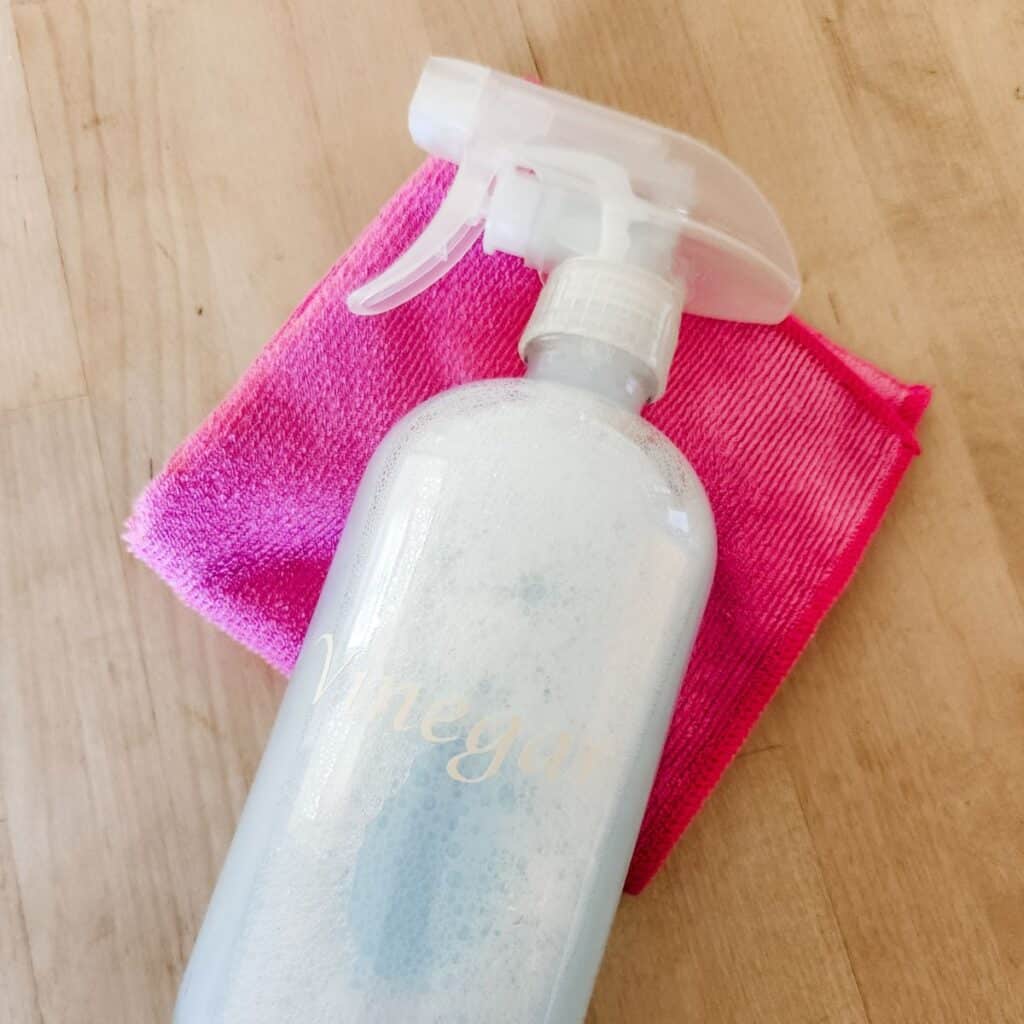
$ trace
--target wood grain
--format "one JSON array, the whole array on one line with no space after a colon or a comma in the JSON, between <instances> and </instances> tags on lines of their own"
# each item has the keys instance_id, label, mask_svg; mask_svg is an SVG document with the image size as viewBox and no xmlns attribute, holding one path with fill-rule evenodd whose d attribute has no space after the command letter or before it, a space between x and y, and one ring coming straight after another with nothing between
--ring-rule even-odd
<instances>
[{"instance_id":1,"label":"wood grain","mask_svg":"<svg viewBox=\"0 0 1024 1024\"><path fill-rule=\"evenodd\" d=\"M3 644L4 713L0 725L0 754L8 830L43 1020L148 1020L154 1006L167 1003L176 980L173 967L179 948L176 840L162 778L160 748L144 669L139 655L88 403L84 397L5 414L0 435L0 472L5 484L0 505L0 542L6 555L0 589L0 619L19 622Z\"/></svg>"},{"instance_id":2,"label":"wood grain","mask_svg":"<svg viewBox=\"0 0 1024 1024\"><path fill-rule=\"evenodd\" d=\"M75 341L61 263L19 56L10 5L5 1L0 4L0 262L0 309L4 313L3 340L4 373L0 374L0 410L84 393L85 386Z\"/></svg>"},{"instance_id":3,"label":"wood grain","mask_svg":"<svg viewBox=\"0 0 1024 1024\"><path fill-rule=\"evenodd\" d=\"M842 342L900 375L937 386L922 432L924 448L862 568L720 787L649 892L622 905L591 1010L590 1021L990 1024L1024 1021L1024 474L1023 206L1018 185L1024 148L1024 19L1014 1L773 0L765 4L518 0L359 0L343 9L328 0L34 0L0 3L0 309L0 551L0 686L0 1021L167 1021L176 985L282 693L272 672L197 618L120 549L117 532L135 494L231 385L261 345L419 159L406 135L404 110L421 62L432 51L495 64L706 137L747 167L778 206L800 252L806 285L799 312Z\"/></svg>"},{"instance_id":4,"label":"wood grain","mask_svg":"<svg viewBox=\"0 0 1024 1024\"><path fill-rule=\"evenodd\" d=\"M605 1024L626 1020L691 1021L728 1021L754 1019L765 1024L827 1021L836 1024L864 1024L867 1018L783 752L776 748L740 756L672 858L671 870L662 871L642 898L623 900L590 1013L589 1024Z\"/></svg>"},{"instance_id":5,"label":"wood grain","mask_svg":"<svg viewBox=\"0 0 1024 1024\"><path fill-rule=\"evenodd\" d=\"M35 1024L41 1020L28 936L10 841L8 824L0 790L0 1019L11 1022L18 1021Z\"/></svg>"}]
</instances>

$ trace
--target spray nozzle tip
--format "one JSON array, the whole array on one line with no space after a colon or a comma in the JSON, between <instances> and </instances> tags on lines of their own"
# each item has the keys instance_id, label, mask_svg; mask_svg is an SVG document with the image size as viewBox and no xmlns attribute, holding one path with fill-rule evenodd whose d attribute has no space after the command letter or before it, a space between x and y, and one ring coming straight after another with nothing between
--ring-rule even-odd
<instances>
[{"instance_id":1,"label":"spray nozzle tip","mask_svg":"<svg viewBox=\"0 0 1024 1024\"><path fill-rule=\"evenodd\" d=\"M453 163L460 163L476 128L478 111L489 73L487 69L464 61L442 58L433 58L426 63L409 108L408 123L410 135L415 143L424 150Z\"/></svg>"}]
</instances>

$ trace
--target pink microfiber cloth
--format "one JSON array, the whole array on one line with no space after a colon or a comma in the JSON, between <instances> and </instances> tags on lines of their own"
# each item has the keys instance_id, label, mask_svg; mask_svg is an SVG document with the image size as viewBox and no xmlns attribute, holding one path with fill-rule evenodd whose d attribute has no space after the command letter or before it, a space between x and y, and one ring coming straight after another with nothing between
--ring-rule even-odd
<instances>
[{"instance_id":1,"label":"pink microfiber cloth","mask_svg":"<svg viewBox=\"0 0 1024 1024\"><path fill-rule=\"evenodd\" d=\"M188 604L285 673L292 668L365 465L385 433L404 413L440 390L474 379L518 375L517 341L539 294L538 276L513 257L484 256L478 246L429 291L384 316L357 319L346 308L347 293L394 261L433 215L451 181L452 167L432 160L421 168L295 311L228 397L180 448L139 499L125 533L131 550L160 574ZM716 517L720 554L711 598L687 673L627 881L627 890L638 891L650 879L720 776L831 604L846 585L917 447L913 430L930 398L927 388L906 386L842 350L792 317L778 326L755 326L685 317L667 396L650 408L649 418L684 450L705 485Z\"/></svg>"}]
</instances>

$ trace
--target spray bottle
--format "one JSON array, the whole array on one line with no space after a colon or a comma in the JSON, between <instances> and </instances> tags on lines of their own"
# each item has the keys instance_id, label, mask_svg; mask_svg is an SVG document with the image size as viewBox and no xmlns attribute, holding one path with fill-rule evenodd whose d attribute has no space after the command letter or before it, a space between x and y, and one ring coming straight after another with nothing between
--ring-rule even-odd
<instances>
[{"instance_id":1,"label":"spray bottle","mask_svg":"<svg viewBox=\"0 0 1024 1024\"><path fill-rule=\"evenodd\" d=\"M774 323L786 316L800 290L795 260L776 215L752 182L724 157L692 138L463 61L429 60L410 107L409 128L419 146L459 166L447 198L421 236L390 268L349 296L352 313L374 316L405 302L445 274L481 236L484 251L514 254L547 278L519 345L527 374L454 388L410 412L385 438L365 473L189 964L176 1007L176 1024L577 1022L583 1019L714 569L715 533L707 498L688 461L638 412L665 390L684 308L706 316Z\"/></svg>"}]
</instances>

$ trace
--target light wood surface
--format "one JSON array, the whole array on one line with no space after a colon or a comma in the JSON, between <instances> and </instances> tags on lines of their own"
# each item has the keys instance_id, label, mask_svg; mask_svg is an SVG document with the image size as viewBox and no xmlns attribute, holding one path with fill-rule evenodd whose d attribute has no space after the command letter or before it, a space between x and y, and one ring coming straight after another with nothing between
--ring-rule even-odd
<instances>
[{"instance_id":1,"label":"light wood surface","mask_svg":"<svg viewBox=\"0 0 1024 1024\"><path fill-rule=\"evenodd\" d=\"M799 251L807 285L798 312L862 355L937 390L921 431L925 454L913 467L862 568L718 789L649 891L621 907L590 1015L591 1023L1010 1024L1024 1020L1024 287L1024 16L1018 0L775 0L769 1L425 0L290 0L0 0L0 873L0 1019L12 1022L163 1022L283 689L280 679L189 611L122 549L117 534L134 496L230 386L260 346L419 159L405 132L405 106L424 57L434 51L490 63L704 136L747 167L777 204Z\"/></svg>"}]
</instances>

